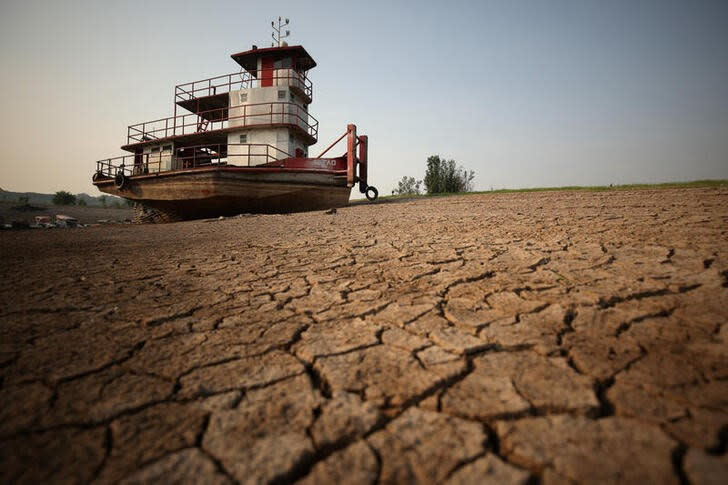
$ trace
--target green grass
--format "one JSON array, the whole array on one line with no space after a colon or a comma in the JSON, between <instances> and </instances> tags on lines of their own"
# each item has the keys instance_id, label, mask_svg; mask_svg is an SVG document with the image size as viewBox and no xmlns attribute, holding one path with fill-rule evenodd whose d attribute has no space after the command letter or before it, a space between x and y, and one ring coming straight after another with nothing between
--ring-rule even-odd
<instances>
[{"instance_id":1,"label":"green grass","mask_svg":"<svg viewBox=\"0 0 728 485\"><path fill-rule=\"evenodd\" d=\"M427 195L427 197L436 197L457 195L480 194L510 193L531 192L564 191L604 191L627 190L650 189L677 188L710 187L728 187L728 180L698 180L686 182L672 182L649 184L644 183L638 184L630 184L606 186L571 186L507 189L499 189L487 191L482 191L462 193L446 193ZM382 199L394 199L418 197L409 195L387 195L379 197Z\"/></svg>"}]
</instances>

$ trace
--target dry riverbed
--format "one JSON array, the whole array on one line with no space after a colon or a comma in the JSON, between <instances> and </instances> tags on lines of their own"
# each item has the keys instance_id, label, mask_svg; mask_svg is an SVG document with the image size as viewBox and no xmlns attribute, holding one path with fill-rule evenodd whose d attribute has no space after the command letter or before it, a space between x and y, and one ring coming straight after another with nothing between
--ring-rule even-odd
<instances>
[{"instance_id":1,"label":"dry riverbed","mask_svg":"<svg viewBox=\"0 0 728 485\"><path fill-rule=\"evenodd\" d=\"M515 193L420 199L349 207L332 214L264 215L160 225L95 227L77 231L0 232L0 482L175 482L213 483L285 481L367 483L523 483L538 477L542 482L725 483L728 477L728 192L725 188L588 192Z\"/></svg>"}]
</instances>

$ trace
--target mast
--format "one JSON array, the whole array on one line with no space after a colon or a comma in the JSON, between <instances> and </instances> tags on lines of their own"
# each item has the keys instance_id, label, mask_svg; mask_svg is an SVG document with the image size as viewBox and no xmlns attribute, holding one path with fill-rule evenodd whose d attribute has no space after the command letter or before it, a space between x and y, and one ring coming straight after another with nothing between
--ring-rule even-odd
<instances>
[{"instance_id":1,"label":"mast","mask_svg":"<svg viewBox=\"0 0 728 485\"><path fill-rule=\"evenodd\" d=\"M285 34L282 34L282 30L283 26L287 26L289 23L289 19L285 17L284 22L280 16L278 18L278 23L277 28L275 21L271 21L271 25L273 29L272 35L273 42L271 43L271 47L282 47L288 44L282 39L284 39L291 35L290 34L290 30L285 30Z\"/></svg>"}]
</instances>

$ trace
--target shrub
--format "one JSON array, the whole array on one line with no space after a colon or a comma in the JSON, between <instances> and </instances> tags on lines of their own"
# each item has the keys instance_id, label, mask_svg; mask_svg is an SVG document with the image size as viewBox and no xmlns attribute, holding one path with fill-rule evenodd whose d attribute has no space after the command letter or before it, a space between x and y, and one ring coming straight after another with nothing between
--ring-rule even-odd
<instances>
[{"instance_id":1,"label":"shrub","mask_svg":"<svg viewBox=\"0 0 728 485\"><path fill-rule=\"evenodd\" d=\"M438 155L434 155L427 158L427 166L424 181L425 187L428 194L466 192L472 190L472 182L475 175L473 170L469 172L463 168L458 166L454 160L449 160L441 159Z\"/></svg>"},{"instance_id":2,"label":"shrub","mask_svg":"<svg viewBox=\"0 0 728 485\"><path fill-rule=\"evenodd\" d=\"M421 192L420 187L423 181L416 181L414 177L404 176L398 183L398 187L392 191L394 195L419 195Z\"/></svg>"},{"instance_id":3,"label":"shrub","mask_svg":"<svg viewBox=\"0 0 728 485\"><path fill-rule=\"evenodd\" d=\"M76 205L76 196L66 191L59 191L54 194L53 199L53 205Z\"/></svg>"}]
</instances>

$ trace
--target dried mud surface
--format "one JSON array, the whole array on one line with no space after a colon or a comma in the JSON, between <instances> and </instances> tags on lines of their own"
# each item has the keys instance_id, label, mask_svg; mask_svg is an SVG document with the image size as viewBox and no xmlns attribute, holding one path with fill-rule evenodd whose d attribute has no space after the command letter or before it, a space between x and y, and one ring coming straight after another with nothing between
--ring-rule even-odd
<instances>
[{"instance_id":1,"label":"dried mud surface","mask_svg":"<svg viewBox=\"0 0 728 485\"><path fill-rule=\"evenodd\" d=\"M332 214L265 215L151 226L102 227L79 231L0 233L0 482L191 483L339 482L356 483L727 483L728 472L728 189L672 189L662 190L506 194L424 199L348 207Z\"/></svg>"}]
</instances>

